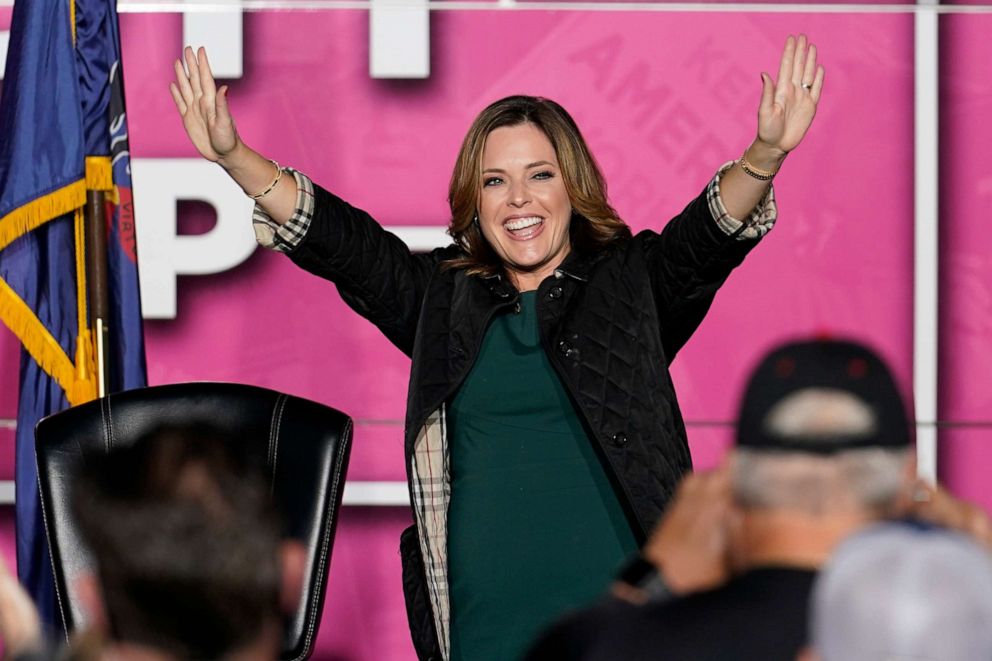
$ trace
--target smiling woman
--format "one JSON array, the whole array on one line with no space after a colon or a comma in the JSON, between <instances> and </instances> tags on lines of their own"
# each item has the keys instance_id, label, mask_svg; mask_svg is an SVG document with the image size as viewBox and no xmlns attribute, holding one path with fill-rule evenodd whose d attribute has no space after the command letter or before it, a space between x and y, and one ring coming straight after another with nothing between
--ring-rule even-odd
<instances>
[{"instance_id":1,"label":"smiling woman","mask_svg":"<svg viewBox=\"0 0 992 661\"><path fill-rule=\"evenodd\" d=\"M561 106L541 97L515 96L494 102L475 119L462 145L449 186L451 246L416 255L371 218L292 169L284 169L247 147L235 130L223 87L217 89L204 51L185 50L185 66L178 60L172 94L189 136L203 157L218 162L257 203L253 219L259 241L337 286L342 298L412 358L405 443L414 524L401 536L405 592L415 648L422 659L518 659L535 633L559 614L595 598L657 520L682 475L692 468L685 430L667 366L702 321L719 287L774 223L777 213L770 184L786 156L802 139L813 118L824 79L814 46L802 36L785 41L777 82L764 73L756 137L739 160L724 164L697 197L660 232L646 230L634 236L608 203L605 182L575 122Z\"/></svg>"},{"instance_id":2,"label":"smiling woman","mask_svg":"<svg viewBox=\"0 0 992 661\"><path fill-rule=\"evenodd\" d=\"M466 136L453 173L449 197L452 214L449 232L464 247L467 257L454 260L452 264L467 268L469 273L495 275L505 270L510 278L524 277L528 284L514 283L521 291L535 288L573 248L594 252L617 239L630 238L630 230L607 201L605 182L577 126L567 112L552 100L513 95L491 105L480 114ZM505 250L515 244L498 240L500 236L523 242L522 251L531 253L531 261L514 264L510 253ZM560 232L544 238L546 254L541 257L542 244L528 240L537 237L539 230L523 231L536 224L542 233L552 227ZM494 231L508 220L523 221L504 228L512 234ZM550 212L547 216L531 212L541 204ZM570 222L575 214L581 219L574 225Z\"/></svg>"},{"instance_id":3,"label":"smiling woman","mask_svg":"<svg viewBox=\"0 0 992 661\"><path fill-rule=\"evenodd\" d=\"M489 134L482 158L482 175L483 185L477 218L484 237L496 252L511 280L520 292L535 290L543 279L552 274L570 250L569 227L572 211L569 198L552 145L542 131L531 123L497 128Z\"/></svg>"}]
</instances>

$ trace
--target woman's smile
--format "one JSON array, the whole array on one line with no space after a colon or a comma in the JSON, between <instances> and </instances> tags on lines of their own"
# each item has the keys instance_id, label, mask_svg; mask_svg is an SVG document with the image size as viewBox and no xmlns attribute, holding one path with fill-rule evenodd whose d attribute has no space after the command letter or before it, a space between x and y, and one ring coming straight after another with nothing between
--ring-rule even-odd
<instances>
[{"instance_id":1,"label":"woman's smile","mask_svg":"<svg viewBox=\"0 0 992 661\"><path fill-rule=\"evenodd\" d=\"M537 237L543 230L543 218L537 216L530 215L522 217L510 216L504 220L503 226L510 234L514 240L528 240Z\"/></svg>"}]
</instances>

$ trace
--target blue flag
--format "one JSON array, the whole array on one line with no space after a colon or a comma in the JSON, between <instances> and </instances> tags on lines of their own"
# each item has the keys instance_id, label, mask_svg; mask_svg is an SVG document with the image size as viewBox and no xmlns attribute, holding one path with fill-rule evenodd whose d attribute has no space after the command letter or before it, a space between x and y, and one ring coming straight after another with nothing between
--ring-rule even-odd
<instances>
[{"instance_id":1,"label":"blue flag","mask_svg":"<svg viewBox=\"0 0 992 661\"><path fill-rule=\"evenodd\" d=\"M17 575L36 601L44 621L57 625L53 581L38 499L34 454L34 426L41 417L96 397L95 352L87 311L83 210L88 191L103 191L106 199L109 319L109 343L105 348L109 365L108 392L143 386L146 382L127 138L121 75L118 24L114 0L23 0L15 3L0 108L0 318L23 343L16 441Z\"/></svg>"}]
</instances>

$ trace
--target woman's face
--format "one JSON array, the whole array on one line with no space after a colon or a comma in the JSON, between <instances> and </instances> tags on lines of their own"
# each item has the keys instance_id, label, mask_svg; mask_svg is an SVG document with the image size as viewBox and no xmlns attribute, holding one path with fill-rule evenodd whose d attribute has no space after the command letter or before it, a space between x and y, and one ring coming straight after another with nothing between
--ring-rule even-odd
<instances>
[{"instance_id":1,"label":"woman's face","mask_svg":"<svg viewBox=\"0 0 992 661\"><path fill-rule=\"evenodd\" d=\"M532 123L496 128L488 135L482 157L482 177L479 210L479 222L484 236L499 256L518 289L524 291L536 289L540 282L558 267L570 250L569 225L572 209L553 146L543 132Z\"/></svg>"}]
</instances>

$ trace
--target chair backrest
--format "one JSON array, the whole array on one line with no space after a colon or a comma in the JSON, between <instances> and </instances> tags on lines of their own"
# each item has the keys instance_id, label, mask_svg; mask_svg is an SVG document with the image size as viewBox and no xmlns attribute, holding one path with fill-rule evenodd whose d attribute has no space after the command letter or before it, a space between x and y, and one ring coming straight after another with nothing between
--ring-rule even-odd
<instances>
[{"instance_id":1,"label":"chair backrest","mask_svg":"<svg viewBox=\"0 0 992 661\"><path fill-rule=\"evenodd\" d=\"M70 480L85 453L127 445L159 425L204 421L243 440L246 452L259 454L270 472L273 497L283 517L287 533L305 543L307 552L304 587L296 613L286 619L281 659L304 659L311 653L321 615L334 534L342 496L351 443L352 423L348 416L327 406L259 387L225 383L187 383L144 388L119 393L66 410L41 420L36 427L36 450L41 501L54 572L59 609L67 633L85 623L74 579L80 572L91 567L91 557L82 542L70 509L71 486Z\"/></svg>"}]
</instances>

